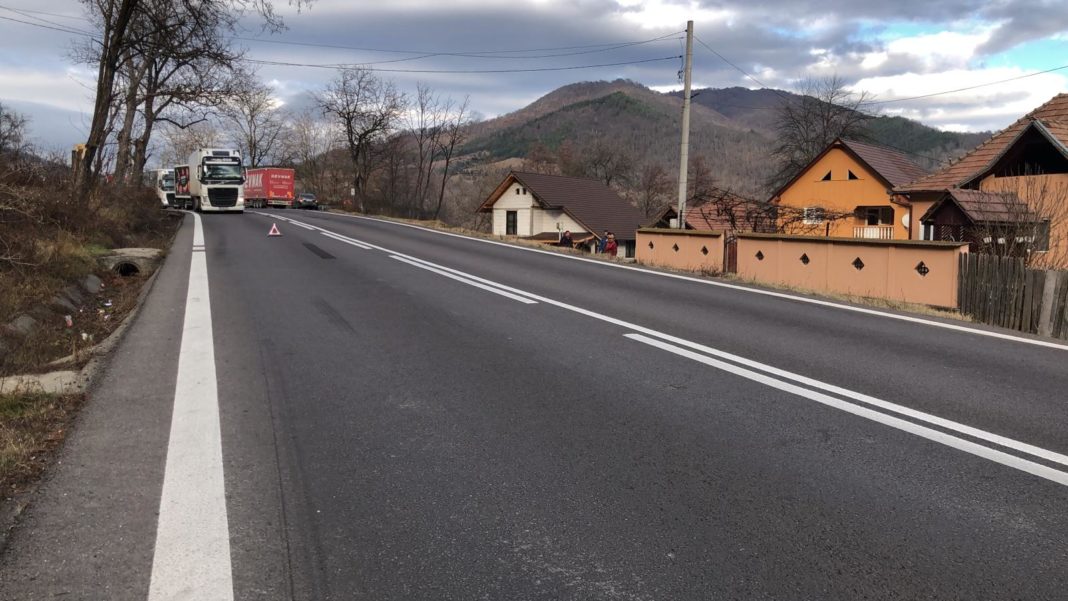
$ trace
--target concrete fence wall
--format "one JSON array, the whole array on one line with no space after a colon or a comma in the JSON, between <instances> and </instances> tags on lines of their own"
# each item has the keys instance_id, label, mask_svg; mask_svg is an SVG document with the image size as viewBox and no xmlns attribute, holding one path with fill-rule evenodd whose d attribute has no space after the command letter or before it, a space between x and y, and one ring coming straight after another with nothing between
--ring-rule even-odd
<instances>
[{"instance_id":1,"label":"concrete fence wall","mask_svg":"<svg viewBox=\"0 0 1068 601\"><path fill-rule=\"evenodd\" d=\"M738 275L745 279L772 284L793 286L810 290L886 299L944 307L957 307L959 256L969 251L966 243L918 241L893 241L828 238L767 234L738 234Z\"/></svg>"},{"instance_id":2,"label":"concrete fence wall","mask_svg":"<svg viewBox=\"0 0 1068 601\"><path fill-rule=\"evenodd\" d=\"M648 265L694 271L723 272L724 238L722 231L704 231L645 228L637 230L636 258L639 263Z\"/></svg>"}]
</instances>

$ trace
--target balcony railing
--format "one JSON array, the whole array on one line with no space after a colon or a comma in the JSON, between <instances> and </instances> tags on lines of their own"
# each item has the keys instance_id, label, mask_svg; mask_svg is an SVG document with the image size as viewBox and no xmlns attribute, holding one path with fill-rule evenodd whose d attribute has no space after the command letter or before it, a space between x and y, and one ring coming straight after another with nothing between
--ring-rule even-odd
<instances>
[{"instance_id":1,"label":"balcony railing","mask_svg":"<svg viewBox=\"0 0 1068 601\"><path fill-rule=\"evenodd\" d=\"M894 226L891 225L881 226L854 226L854 238L889 240L894 238L893 234Z\"/></svg>"}]
</instances>

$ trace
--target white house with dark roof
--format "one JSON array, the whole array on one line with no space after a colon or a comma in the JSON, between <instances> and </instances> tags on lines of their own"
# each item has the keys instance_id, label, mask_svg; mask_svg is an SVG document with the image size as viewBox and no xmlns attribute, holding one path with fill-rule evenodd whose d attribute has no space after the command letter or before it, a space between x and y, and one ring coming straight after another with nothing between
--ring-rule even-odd
<instances>
[{"instance_id":1,"label":"white house with dark roof","mask_svg":"<svg viewBox=\"0 0 1068 601\"><path fill-rule=\"evenodd\" d=\"M634 257L636 232L645 219L642 213L602 182L592 179L512 171L477 210L493 214L492 233L501 236L511 236L553 244L559 240L563 232L570 231L576 244L591 249L596 246L606 231L613 233L619 245L618 257Z\"/></svg>"}]
</instances>

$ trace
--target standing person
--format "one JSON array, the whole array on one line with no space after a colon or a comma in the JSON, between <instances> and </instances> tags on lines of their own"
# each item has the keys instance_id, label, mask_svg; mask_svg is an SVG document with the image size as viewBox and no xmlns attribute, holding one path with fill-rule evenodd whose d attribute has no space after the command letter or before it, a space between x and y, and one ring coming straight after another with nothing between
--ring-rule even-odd
<instances>
[{"instance_id":1,"label":"standing person","mask_svg":"<svg viewBox=\"0 0 1068 601\"><path fill-rule=\"evenodd\" d=\"M558 243L559 246L569 248L573 248L573 239L570 230L565 230Z\"/></svg>"},{"instance_id":2,"label":"standing person","mask_svg":"<svg viewBox=\"0 0 1068 601\"><path fill-rule=\"evenodd\" d=\"M604 232L601 238L598 243L597 247L596 252L600 253L604 253L610 232L608 230L604 230Z\"/></svg>"},{"instance_id":3,"label":"standing person","mask_svg":"<svg viewBox=\"0 0 1068 601\"><path fill-rule=\"evenodd\" d=\"M613 233L607 231L607 233L603 250L604 253L610 256L615 256L617 252L618 248L618 244Z\"/></svg>"}]
</instances>

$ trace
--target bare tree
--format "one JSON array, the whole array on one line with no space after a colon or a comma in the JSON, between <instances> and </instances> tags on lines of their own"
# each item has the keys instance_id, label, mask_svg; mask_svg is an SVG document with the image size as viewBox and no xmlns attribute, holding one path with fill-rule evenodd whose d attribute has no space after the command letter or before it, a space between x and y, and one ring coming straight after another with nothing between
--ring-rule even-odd
<instances>
[{"instance_id":1,"label":"bare tree","mask_svg":"<svg viewBox=\"0 0 1068 601\"><path fill-rule=\"evenodd\" d=\"M0 102L0 157L7 155L17 155L25 148L25 130L29 120L23 115L6 107Z\"/></svg>"},{"instance_id":2,"label":"bare tree","mask_svg":"<svg viewBox=\"0 0 1068 601\"><path fill-rule=\"evenodd\" d=\"M283 113L278 103L272 96L272 88L258 80L255 73L244 72L240 74L229 96L220 106L220 112L222 119L228 127L232 141L241 151L249 167L261 167L282 140L287 129Z\"/></svg>"},{"instance_id":3,"label":"bare tree","mask_svg":"<svg viewBox=\"0 0 1068 601\"><path fill-rule=\"evenodd\" d=\"M161 157L162 164L166 166L173 166L185 163L190 153L197 148L218 146L221 142L221 137L219 129L215 124L208 121L199 121L182 127L170 124L162 129L163 135L163 141Z\"/></svg>"},{"instance_id":4,"label":"bare tree","mask_svg":"<svg viewBox=\"0 0 1068 601\"><path fill-rule=\"evenodd\" d=\"M769 185L773 189L787 181L821 152L836 138L864 139L868 137L866 123L873 116L861 110L871 101L871 96L865 92L856 93L847 89L844 80L835 75L827 78L804 80L799 87L800 99L782 103L775 122L776 137L778 144L773 151L773 157L777 159L779 168Z\"/></svg>"},{"instance_id":5,"label":"bare tree","mask_svg":"<svg viewBox=\"0 0 1068 601\"><path fill-rule=\"evenodd\" d=\"M453 110L451 101L445 104L446 121L442 133L437 140L438 151L442 164L441 182L434 214L434 219L439 219L441 214L447 184L452 173L450 169L456 148L464 143L469 119L469 97L465 97L464 101Z\"/></svg>"},{"instance_id":6,"label":"bare tree","mask_svg":"<svg viewBox=\"0 0 1068 601\"><path fill-rule=\"evenodd\" d=\"M340 128L350 160L352 172L352 187L357 205L362 211L369 173L372 145L383 138L391 131L406 105L406 97L396 90L392 82L381 80L370 71L358 68L343 68L316 99L323 114L332 118Z\"/></svg>"},{"instance_id":7,"label":"bare tree","mask_svg":"<svg viewBox=\"0 0 1068 601\"><path fill-rule=\"evenodd\" d=\"M558 162L558 156L553 154L554 153L541 142L536 142L532 146L523 160L523 170L535 173L546 174L555 174L559 173ZM565 144L569 145L569 141L565 140L561 147L562 150Z\"/></svg>"},{"instance_id":8,"label":"bare tree","mask_svg":"<svg viewBox=\"0 0 1068 601\"><path fill-rule=\"evenodd\" d=\"M628 151L618 146L611 144L604 140L598 140L583 149L582 158L584 176L600 180L607 186L614 184L623 185L629 182L633 174L635 161Z\"/></svg>"},{"instance_id":9,"label":"bare tree","mask_svg":"<svg viewBox=\"0 0 1068 601\"><path fill-rule=\"evenodd\" d=\"M443 126L444 112L442 102L427 84L419 83L417 87L416 96L407 118L407 128L414 155L415 175L415 184L410 200L413 214L425 212L427 205L435 159ZM394 177L400 177L402 173L396 173Z\"/></svg>"},{"instance_id":10,"label":"bare tree","mask_svg":"<svg viewBox=\"0 0 1068 601\"><path fill-rule=\"evenodd\" d=\"M643 167L638 180L637 199L637 206L647 216L651 216L663 207L667 202L674 187L674 183L666 169L660 163L651 163Z\"/></svg>"},{"instance_id":11,"label":"bare tree","mask_svg":"<svg viewBox=\"0 0 1068 601\"><path fill-rule=\"evenodd\" d=\"M162 13L154 9L161 7L170 8L171 13L183 15L188 19L199 19L206 15L226 16L231 26L248 13L257 13L262 19L265 29L278 31L282 26L281 20L275 12L272 0L222 0L218 2L203 2L199 0L172 0L166 3L161 0L81 0L90 13L91 21L97 28L96 45L97 78L94 105L84 152L75 166L71 196L72 200L83 201L88 198L95 184L97 172L102 163L97 155L106 144L109 125L114 119L113 107L118 93L116 84L122 64L143 51L137 47L138 42L152 39L161 34L172 34L169 28L174 25L174 21L156 18ZM307 4L312 0L288 0L299 8ZM148 50L158 51L159 47Z\"/></svg>"},{"instance_id":12,"label":"bare tree","mask_svg":"<svg viewBox=\"0 0 1068 601\"><path fill-rule=\"evenodd\" d=\"M313 111L305 111L296 115L291 121L288 128L289 132L281 152L291 160L295 166L298 178L307 188L321 195L328 190L327 177L328 153L334 149L334 140L328 124L324 123Z\"/></svg>"}]
</instances>

